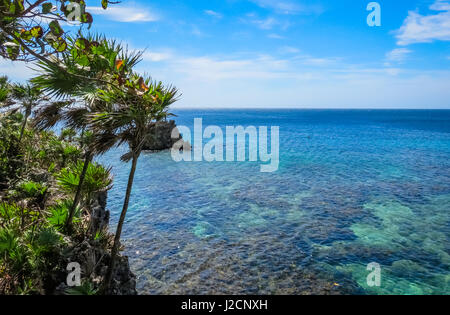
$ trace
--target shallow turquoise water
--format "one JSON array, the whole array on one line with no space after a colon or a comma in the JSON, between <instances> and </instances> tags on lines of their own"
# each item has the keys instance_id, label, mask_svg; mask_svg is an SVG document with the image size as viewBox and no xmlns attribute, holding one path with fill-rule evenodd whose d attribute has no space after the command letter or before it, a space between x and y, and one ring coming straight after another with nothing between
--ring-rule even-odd
<instances>
[{"instance_id":1,"label":"shallow turquoise water","mask_svg":"<svg viewBox=\"0 0 450 315\"><path fill-rule=\"evenodd\" d=\"M220 163L192 162L175 163L168 152L153 154L145 153L140 159L123 237L132 268L138 277L138 288L141 294L293 294L326 293L385 294L450 294L450 111L376 111L292 110L270 111L246 110L176 111L178 125L192 126L194 118L203 118L203 125L280 126L280 170L275 173L259 173L259 163L249 162ZM125 149L119 147L99 159L112 166L116 184L109 194L108 207L112 212L112 222L116 223L120 212L130 166L118 160ZM369 273L365 267L372 262L380 263L382 270L380 287L368 287L366 278Z\"/></svg>"}]
</instances>

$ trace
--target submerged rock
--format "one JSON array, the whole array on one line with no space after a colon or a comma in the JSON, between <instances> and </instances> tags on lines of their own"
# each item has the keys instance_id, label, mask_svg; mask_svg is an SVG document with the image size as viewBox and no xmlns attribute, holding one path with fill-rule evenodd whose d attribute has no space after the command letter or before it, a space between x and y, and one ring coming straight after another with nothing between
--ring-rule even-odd
<instances>
[{"instance_id":1,"label":"submerged rock","mask_svg":"<svg viewBox=\"0 0 450 315\"><path fill-rule=\"evenodd\" d=\"M176 121L161 121L159 122L155 122L150 129L150 132L146 141L143 147L144 150L153 151L160 151L167 150L172 148L174 144L181 140L184 144L184 148L190 148L190 146L186 141L185 143L180 135L178 138L172 139L172 131L177 128L175 122Z\"/></svg>"}]
</instances>

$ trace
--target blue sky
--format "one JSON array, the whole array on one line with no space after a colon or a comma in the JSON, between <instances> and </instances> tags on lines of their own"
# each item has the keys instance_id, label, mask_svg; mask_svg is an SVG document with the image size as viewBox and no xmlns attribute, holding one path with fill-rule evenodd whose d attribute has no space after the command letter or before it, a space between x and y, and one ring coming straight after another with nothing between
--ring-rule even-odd
<instances>
[{"instance_id":1,"label":"blue sky","mask_svg":"<svg viewBox=\"0 0 450 315\"><path fill-rule=\"evenodd\" d=\"M295 107L320 108L450 108L450 0L391 0L377 1L381 6L381 27L369 27L366 21L369 13L366 8L370 0L199 0L133 1L125 0L105 11L98 8L100 0L92 0L87 2L94 17L94 29L125 42L131 49L146 49L144 60L138 67L138 71L149 74L155 79L176 85L184 95L177 107ZM4 71L18 78L26 73L23 65L13 67L3 62Z\"/></svg>"}]
</instances>

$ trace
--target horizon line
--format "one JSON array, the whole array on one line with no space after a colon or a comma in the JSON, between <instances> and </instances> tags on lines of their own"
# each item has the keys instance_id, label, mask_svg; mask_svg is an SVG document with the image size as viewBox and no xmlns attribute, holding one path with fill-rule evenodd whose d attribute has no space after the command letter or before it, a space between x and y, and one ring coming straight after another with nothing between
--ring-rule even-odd
<instances>
[{"instance_id":1,"label":"horizon line","mask_svg":"<svg viewBox=\"0 0 450 315\"><path fill-rule=\"evenodd\" d=\"M419 110L450 110L450 107L446 108L404 108L400 107L378 108L351 107L346 108L326 107L322 108L304 107L172 107L172 109L177 110L237 110Z\"/></svg>"}]
</instances>

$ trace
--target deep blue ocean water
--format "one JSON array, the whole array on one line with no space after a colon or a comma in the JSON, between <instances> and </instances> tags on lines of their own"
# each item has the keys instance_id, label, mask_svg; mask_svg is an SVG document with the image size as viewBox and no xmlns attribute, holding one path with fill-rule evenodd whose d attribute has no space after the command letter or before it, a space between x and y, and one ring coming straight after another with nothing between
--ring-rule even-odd
<instances>
[{"instance_id":1,"label":"deep blue ocean water","mask_svg":"<svg viewBox=\"0 0 450 315\"><path fill-rule=\"evenodd\" d=\"M203 125L276 126L280 126L280 167L276 173L260 173L260 162L173 162L169 152L145 153L140 157L129 210L122 238L133 270L137 275L139 292L148 294L287 294L330 293L379 294L450 294L450 111L403 110L175 110L177 125L193 126L194 118L203 118ZM100 158L102 162L113 167L114 187L109 194L108 207L112 212L113 229L120 213L130 166L119 161L126 148L117 148ZM369 287L367 265L373 262L381 265L381 287Z\"/></svg>"}]
</instances>

